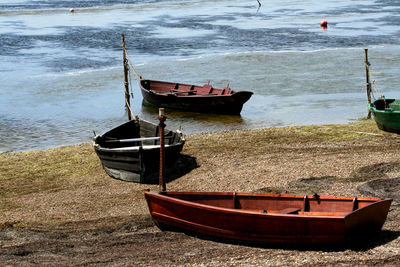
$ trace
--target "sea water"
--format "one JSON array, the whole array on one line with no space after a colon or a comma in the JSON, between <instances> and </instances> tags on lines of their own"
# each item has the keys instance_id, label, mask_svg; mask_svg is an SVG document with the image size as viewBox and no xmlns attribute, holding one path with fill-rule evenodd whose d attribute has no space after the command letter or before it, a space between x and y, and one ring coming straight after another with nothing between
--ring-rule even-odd
<instances>
[{"instance_id":1,"label":"sea water","mask_svg":"<svg viewBox=\"0 0 400 267\"><path fill-rule=\"evenodd\" d=\"M125 108L121 40L121 33L125 34L127 51L137 73L145 78L193 84L211 84L219 89L228 85L234 90L249 90L255 93L244 106L240 116L205 114L167 110L167 127L173 129L181 127L185 133L298 125L345 123L367 116L367 103L365 79L364 48L368 48L373 78L376 82L375 96L399 97L400 71L400 3L396 1L364 1L337 0L315 1L277 0L261 1L261 8L255 0L147 0L141 1L111 0L2 0L0 4L0 151L21 151L47 148L90 141L94 132L100 134L128 120ZM156 122L157 109L143 103L136 76L131 74L133 113L144 119ZM324 31L318 23L325 18L329 27Z\"/></svg>"}]
</instances>

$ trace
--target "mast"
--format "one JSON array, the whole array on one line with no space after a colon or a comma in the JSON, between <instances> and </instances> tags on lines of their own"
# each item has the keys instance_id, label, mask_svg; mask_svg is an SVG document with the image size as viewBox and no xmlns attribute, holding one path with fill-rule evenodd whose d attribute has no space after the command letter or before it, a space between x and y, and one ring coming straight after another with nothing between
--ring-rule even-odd
<instances>
[{"instance_id":1,"label":"mast","mask_svg":"<svg viewBox=\"0 0 400 267\"><path fill-rule=\"evenodd\" d=\"M370 64L368 60L368 50L366 47L365 52L365 59L366 77L366 88L368 103L368 107L371 103L371 86L369 74L369 68ZM368 108L368 113L367 118L370 119L371 117L371 112Z\"/></svg>"},{"instance_id":2,"label":"mast","mask_svg":"<svg viewBox=\"0 0 400 267\"><path fill-rule=\"evenodd\" d=\"M128 112L128 119L131 120L132 118L131 114L130 101L129 91L128 72L128 63L126 55L125 39L125 35L123 34L121 34L121 38L123 51L123 59L124 73L124 77L125 95L125 105L126 109Z\"/></svg>"}]
</instances>

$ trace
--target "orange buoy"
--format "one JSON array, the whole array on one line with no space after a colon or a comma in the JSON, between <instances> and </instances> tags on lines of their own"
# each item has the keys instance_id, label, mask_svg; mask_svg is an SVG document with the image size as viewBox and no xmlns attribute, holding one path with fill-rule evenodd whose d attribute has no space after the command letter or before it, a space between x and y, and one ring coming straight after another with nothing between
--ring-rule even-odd
<instances>
[{"instance_id":1,"label":"orange buoy","mask_svg":"<svg viewBox=\"0 0 400 267\"><path fill-rule=\"evenodd\" d=\"M321 21L320 24L321 27L325 27L326 28L328 24L327 19L326 21L325 19Z\"/></svg>"}]
</instances>

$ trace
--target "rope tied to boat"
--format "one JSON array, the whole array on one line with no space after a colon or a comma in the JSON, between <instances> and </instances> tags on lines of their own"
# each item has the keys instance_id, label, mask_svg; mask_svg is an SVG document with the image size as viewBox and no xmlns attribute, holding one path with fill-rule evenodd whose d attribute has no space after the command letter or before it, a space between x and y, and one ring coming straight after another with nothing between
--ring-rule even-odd
<instances>
[{"instance_id":1,"label":"rope tied to boat","mask_svg":"<svg viewBox=\"0 0 400 267\"><path fill-rule=\"evenodd\" d=\"M381 91L379 90L376 82L373 75L372 74L372 70L371 72L370 65L366 63L365 64L368 71L369 76L371 77L373 87L372 85L372 89L374 90L371 90L372 96L374 100L376 100L375 96L373 92L374 91L381 97L379 98L384 98L384 97Z\"/></svg>"},{"instance_id":2,"label":"rope tied to boat","mask_svg":"<svg viewBox=\"0 0 400 267\"><path fill-rule=\"evenodd\" d=\"M132 76L131 69L128 63L128 69L127 67L128 73L128 86L130 93L131 98L134 99L133 91L132 87L133 89Z\"/></svg>"},{"instance_id":3,"label":"rope tied to boat","mask_svg":"<svg viewBox=\"0 0 400 267\"><path fill-rule=\"evenodd\" d=\"M132 62L127 51L125 47L123 47L124 51L126 55L127 60L128 58L128 63L130 64L128 64L133 71L135 75L136 75L139 80L143 79L142 78L137 72L134 67Z\"/></svg>"},{"instance_id":4,"label":"rope tied to boat","mask_svg":"<svg viewBox=\"0 0 400 267\"><path fill-rule=\"evenodd\" d=\"M135 117L129 104L126 98L125 100L126 106L128 110L126 111L129 112L131 114L131 118L135 118Z\"/></svg>"}]
</instances>

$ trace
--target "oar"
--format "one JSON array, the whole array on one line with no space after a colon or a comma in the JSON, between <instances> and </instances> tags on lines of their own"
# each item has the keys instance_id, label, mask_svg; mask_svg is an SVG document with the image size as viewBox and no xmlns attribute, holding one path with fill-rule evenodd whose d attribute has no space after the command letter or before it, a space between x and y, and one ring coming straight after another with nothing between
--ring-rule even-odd
<instances>
[{"instance_id":1,"label":"oar","mask_svg":"<svg viewBox=\"0 0 400 267\"><path fill-rule=\"evenodd\" d=\"M149 141L156 140L160 140L160 137L142 137L144 138L140 138L124 139L114 139L104 141L107 143L121 143L134 142ZM170 139L173 137L171 136L166 136L163 138Z\"/></svg>"}]
</instances>

